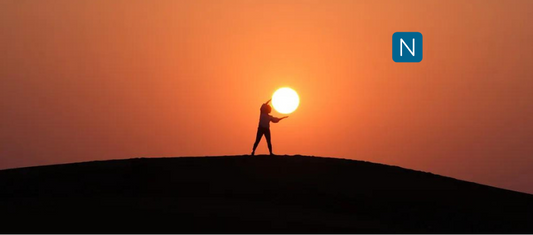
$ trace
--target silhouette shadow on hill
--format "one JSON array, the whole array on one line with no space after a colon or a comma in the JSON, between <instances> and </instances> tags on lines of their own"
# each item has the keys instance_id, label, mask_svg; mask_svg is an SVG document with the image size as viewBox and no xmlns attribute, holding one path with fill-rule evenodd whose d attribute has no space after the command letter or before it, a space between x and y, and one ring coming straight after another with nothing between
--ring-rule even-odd
<instances>
[{"instance_id":1,"label":"silhouette shadow on hill","mask_svg":"<svg viewBox=\"0 0 533 235\"><path fill-rule=\"evenodd\" d=\"M225 156L218 157L144 158L88 162L13 169L0 171L0 212L3 217L0 232L5 233L533 233L533 195L496 188L403 168L353 160L300 156Z\"/></svg>"}]
</instances>

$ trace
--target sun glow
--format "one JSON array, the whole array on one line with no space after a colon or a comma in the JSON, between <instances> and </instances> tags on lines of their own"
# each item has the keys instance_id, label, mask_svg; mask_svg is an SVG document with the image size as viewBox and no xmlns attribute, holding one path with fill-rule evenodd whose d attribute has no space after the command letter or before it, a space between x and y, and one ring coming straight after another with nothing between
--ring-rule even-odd
<instances>
[{"instance_id":1,"label":"sun glow","mask_svg":"<svg viewBox=\"0 0 533 235\"><path fill-rule=\"evenodd\" d=\"M297 93L292 89L287 87L284 87L279 89L275 92L274 93L272 97L272 104L276 111L283 114L287 114L291 113L296 110L299 104L299 97Z\"/></svg>"}]
</instances>

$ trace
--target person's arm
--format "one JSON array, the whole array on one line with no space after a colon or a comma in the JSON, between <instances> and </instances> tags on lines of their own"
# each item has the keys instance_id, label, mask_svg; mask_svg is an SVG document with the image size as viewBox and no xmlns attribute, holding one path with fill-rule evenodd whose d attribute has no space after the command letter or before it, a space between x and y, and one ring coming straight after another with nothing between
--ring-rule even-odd
<instances>
[{"instance_id":1,"label":"person's arm","mask_svg":"<svg viewBox=\"0 0 533 235\"><path fill-rule=\"evenodd\" d=\"M271 100L270 98L265 104L268 104Z\"/></svg>"},{"instance_id":2,"label":"person's arm","mask_svg":"<svg viewBox=\"0 0 533 235\"><path fill-rule=\"evenodd\" d=\"M273 123L277 123L282 120L286 118L288 118L288 116L283 117L279 118L271 116L271 120Z\"/></svg>"}]
</instances>

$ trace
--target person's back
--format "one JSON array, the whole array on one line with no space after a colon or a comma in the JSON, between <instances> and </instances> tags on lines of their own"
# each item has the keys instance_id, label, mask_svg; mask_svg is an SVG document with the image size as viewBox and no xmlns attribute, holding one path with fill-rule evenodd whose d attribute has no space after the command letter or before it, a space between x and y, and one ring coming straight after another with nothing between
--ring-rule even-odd
<instances>
[{"instance_id":1,"label":"person's back","mask_svg":"<svg viewBox=\"0 0 533 235\"><path fill-rule=\"evenodd\" d=\"M269 128L271 126L269 125L272 117L270 114L266 113L261 113L260 116L259 123L259 127L265 128Z\"/></svg>"}]
</instances>

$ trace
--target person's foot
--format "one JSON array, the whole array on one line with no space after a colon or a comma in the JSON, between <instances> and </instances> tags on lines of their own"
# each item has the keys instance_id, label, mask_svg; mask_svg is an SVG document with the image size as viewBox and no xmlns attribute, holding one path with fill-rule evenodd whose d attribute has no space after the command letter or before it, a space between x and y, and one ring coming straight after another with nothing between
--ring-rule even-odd
<instances>
[{"instance_id":1,"label":"person's foot","mask_svg":"<svg viewBox=\"0 0 533 235\"><path fill-rule=\"evenodd\" d=\"M253 151L252 150L251 156L254 156L255 152Z\"/></svg>"},{"instance_id":2,"label":"person's foot","mask_svg":"<svg viewBox=\"0 0 533 235\"><path fill-rule=\"evenodd\" d=\"M270 155L271 156L275 156L275 154L271 152Z\"/></svg>"}]
</instances>

